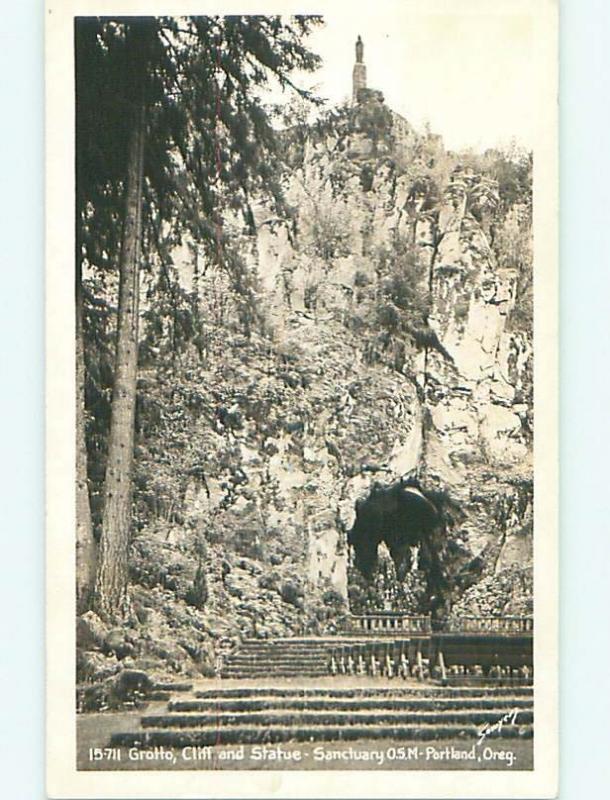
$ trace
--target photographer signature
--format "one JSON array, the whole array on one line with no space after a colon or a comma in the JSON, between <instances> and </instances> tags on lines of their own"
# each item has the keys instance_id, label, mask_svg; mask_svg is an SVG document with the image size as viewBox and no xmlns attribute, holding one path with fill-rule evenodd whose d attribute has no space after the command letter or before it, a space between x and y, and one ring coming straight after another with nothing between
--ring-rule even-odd
<instances>
[{"instance_id":1,"label":"photographer signature","mask_svg":"<svg viewBox=\"0 0 610 800\"><path fill-rule=\"evenodd\" d=\"M481 745L487 737L494 733L501 731L504 725L512 725L516 724L519 709L515 708L509 711L493 723L485 723L480 730L477 745Z\"/></svg>"}]
</instances>

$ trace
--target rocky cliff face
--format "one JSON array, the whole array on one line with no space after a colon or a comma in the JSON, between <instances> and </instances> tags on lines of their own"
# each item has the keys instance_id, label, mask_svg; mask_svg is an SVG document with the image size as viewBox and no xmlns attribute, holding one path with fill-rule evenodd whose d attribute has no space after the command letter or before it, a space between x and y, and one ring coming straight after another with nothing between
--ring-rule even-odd
<instances>
[{"instance_id":1,"label":"rocky cliff face","mask_svg":"<svg viewBox=\"0 0 610 800\"><path fill-rule=\"evenodd\" d=\"M230 222L249 277L250 303L260 324L242 325L243 291L217 270L182 265L182 281L196 294L203 323L198 343L177 363L143 361L140 380L139 435L132 579L142 618L133 624L139 641L157 641L135 654L160 659L158 640L169 642L176 671L198 671L240 635L278 635L305 630L329 630L339 624L350 594L355 611L374 603L436 613L520 613L531 610L532 497L532 331L518 314L529 267L530 225L527 197L503 194L501 182L490 176L489 162L445 153L437 137L420 136L376 100L373 107L347 111L306 137L304 147L287 138L286 198L291 212L280 218L261 204L253 208L255 235ZM347 540L360 503L403 480L434 502L440 515L425 542L416 529L394 564L383 544L373 580L365 580L354 566Z\"/></svg>"},{"instance_id":2,"label":"rocky cliff face","mask_svg":"<svg viewBox=\"0 0 610 800\"><path fill-rule=\"evenodd\" d=\"M529 237L529 219L523 203L506 204L497 182L445 154L437 139L419 138L403 120L394 118L376 141L353 123L308 145L302 162L289 178L288 199L297 211L293 223L258 215L257 264L276 341L301 342L306 352L321 338L330 344L322 360L330 364L346 345L351 351L340 356L346 368L338 390L346 398L337 411L324 414L308 432L308 452L319 452L316 470L326 469L324 493L317 490L312 500L328 521L310 537L312 566L309 577L328 576L342 594L345 554L334 546L353 525L356 501L369 495L373 483L389 485L406 476L416 476L421 488L446 499L442 540L436 543L449 575L448 604L457 601L466 587L484 576L531 561L532 483L532 363L531 330L511 324L524 267L522 253L512 262L494 243ZM400 301L383 291L384 283L394 280L406 248L417 266L397 277L417 284L425 314L414 303L401 307L412 319L402 326L410 335L400 336L399 325L378 326L382 311L401 309ZM515 610L508 599L503 612Z\"/></svg>"}]
</instances>

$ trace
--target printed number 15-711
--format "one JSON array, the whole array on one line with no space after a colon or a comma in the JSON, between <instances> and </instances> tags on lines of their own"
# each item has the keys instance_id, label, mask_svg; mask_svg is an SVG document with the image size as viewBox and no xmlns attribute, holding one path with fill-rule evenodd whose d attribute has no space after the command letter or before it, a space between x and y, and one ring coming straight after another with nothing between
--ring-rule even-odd
<instances>
[{"instance_id":1,"label":"printed number 15-711","mask_svg":"<svg viewBox=\"0 0 610 800\"><path fill-rule=\"evenodd\" d=\"M89 748L88 752L89 756L89 761L100 761L104 760L121 761L121 753L120 749L107 747L108 748Z\"/></svg>"}]
</instances>

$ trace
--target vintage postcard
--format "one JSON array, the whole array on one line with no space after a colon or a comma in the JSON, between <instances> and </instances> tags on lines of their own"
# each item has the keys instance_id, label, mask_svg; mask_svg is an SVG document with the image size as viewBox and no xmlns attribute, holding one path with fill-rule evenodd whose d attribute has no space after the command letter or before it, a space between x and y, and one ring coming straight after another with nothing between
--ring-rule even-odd
<instances>
[{"instance_id":1,"label":"vintage postcard","mask_svg":"<svg viewBox=\"0 0 610 800\"><path fill-rule=\"evenodd\" d=\"M340 2L184 2L60 0L46 6L47 157L48 793L57 798L554 797L557 790L557 328L557 6L550 0L385 0L372 4Z\"/></svg>"}]
</instances>

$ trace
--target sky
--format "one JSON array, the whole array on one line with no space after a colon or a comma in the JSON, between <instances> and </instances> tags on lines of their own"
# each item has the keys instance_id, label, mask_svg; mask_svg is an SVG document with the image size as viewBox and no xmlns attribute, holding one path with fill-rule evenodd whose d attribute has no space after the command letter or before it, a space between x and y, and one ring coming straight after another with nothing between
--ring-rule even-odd
<instances>
[{"instance_id":1,"label":"sky","mask_svg":"<svg viewBox=\"0 0 610 800\"><path fill-rule=\"evenodd\" d=\"M351 98L351 77L355 56L355 42L359 33L363 38L368 87L382 90L388 105L420 130L428 121L433 132L441 134L448 149L483 149L509 144L512 139L529 148L533 146L536 119L535 28L526 8L516 3L511 8L495 2L486 6L459 2L445 5L445 13L430 13L434 5L379 0L359 9L326 13L324 27L315 31L309 39L309 46L324 59L320 71L299 79L304 86L314 86L334 104Z\"/></svg>"}]
</instances>

